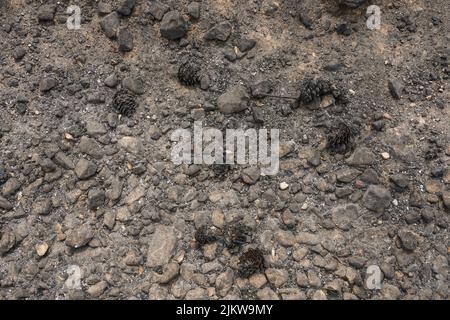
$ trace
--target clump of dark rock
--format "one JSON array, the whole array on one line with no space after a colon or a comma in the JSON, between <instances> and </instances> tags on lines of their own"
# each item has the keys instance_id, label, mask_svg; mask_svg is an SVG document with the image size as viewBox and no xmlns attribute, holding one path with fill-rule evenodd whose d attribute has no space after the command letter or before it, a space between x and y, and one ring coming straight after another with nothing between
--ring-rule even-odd
<instances>
[{"instance_id":1,"label":"clump of dark rock","mask_svg":"<svg viewBox=\"0 0 450 320\"><path fill-rule=\"evenodd\" d=\"M239 267L238 272L240 277L247 278L256 273L260 272L264 270L264 257L262 252L258 249L254 249L250 248L239 257Z\"/></svg>"},{"instance_id":2,"label":"clump of dark rock","mask_svg":"<svg viewBox=\"0 0 450 320\"><path fill-rule=\"evenodd\" d=\"M353 148L353 144L354 138L357 133L357 129L344 121L340 121L336 128L330 133L327 139L327 149L334 153L345 153Z\"/></svg>"},{"instance_id":3,"label":"clump of dark rock","mask_svg":"<svg viewBox=\"0 0 450 320\"><path fill-rule=\"evenodd\" d=\"M337 0L338 4L345 7L352 8L357 8L359 7L367 1L365 0Z\"/></svg>"},{"instance_id":4,"label":"clump of dark rock","mask_svg":"<svg viewBox=\"0 0 450 320\"><path fill-rule=\"evenodd\" d=\"M177 76L179 81L184 85L188 86L192 86L196 85L200 83L201 75L200 76L201 69L199 61L195 59L188 59L185 61L179 66Z\"/></svg>"},{"instance_id":5,"label":"clump of dark rock","mask_svg":"<svg viewBox=\"0 0 450 320\"><path fill-rule=\"evenodd\" d=\"M131 117L134 113L137 107L137 103L135 97L127 91L125 90L118 90L114 96L113 101L113 108L119 113L127 117Z\"/></svg>"},{"instance_id":6,"label":"clump of dark rock","mask_svg":"<svg viewBox=\"0 0 450 320\"><path fill-rule=\"evenodd\" d=\"M412 33L415 33L417 30L417 26L415 22L411 19L410 15L406 14L405 15L401 15L401 16L397 18L398 22L397 24L397 28L401 31L406 30Z\"/></svg>"},{"instance_id":7,"label":"clump of dark rock","mask_svg":"<svg viewBox=\"0 0 450 320\"><path fill-rule=\"evenodd\" d=\"M215 233L207 226L203 226L196 230L194 237L196 241L196 242L202 246L206 244L211 243L217 240L217 237Z\"/></svg>"},{"instance_id":8,"label":"clump of dark rock","mask_svg":"<svg viewBox=\"0 0 450 320\"><path fill-rule=\"evenodd\" d=\"M251 239L250 230L247 226L237 223L227 226L224 233L224 241L227 248L232 250L237 249L244 244L248 243Z\"/></svg>"},{"instance_id":9,"label":"clump of dark rock","mask_svg":"<svg viewBox=\"0 0 450 320\"><path fill-rule=\"evenodd\" d=\"M8 179L9 178L8 175L5 170L3 166L0 163L0 186L4 184Z\"/></svg>"},{"instance_id":10,"label":"clump of dark rock","mask_svg":"<svg viewBox=\"0 0 450 320\"><path fill-rule=\"evenodd\" d=\"M336 28L336 32L341 35L348 36L350 36L353 32L353 30L351 26L346 22L339 24Z\"/></svg>"}]
</instances>

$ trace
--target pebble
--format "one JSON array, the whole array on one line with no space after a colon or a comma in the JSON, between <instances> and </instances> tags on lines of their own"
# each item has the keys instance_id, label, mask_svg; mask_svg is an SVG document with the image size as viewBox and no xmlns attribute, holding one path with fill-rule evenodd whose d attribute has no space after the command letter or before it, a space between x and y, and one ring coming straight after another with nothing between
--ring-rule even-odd
<instances>
[{"instance_id":1,"label":"pebble","mask_svg":"<svg viewBox=\"0 0 450 320\"><path fill-rule=\"evenodd\" d=\"M179 39L185 36L188 30L187 24L182 15L179 11L170 11L165 14L162 20L160 27L160 33L162 37L170 40L174 40Z\"/></svg>"},{"instance_id":2,"label":"pebble","mask_svg":"<svg viewBox=\"0 0 450 320\"><path fill-rule=\"evenodd\" d=\"M43 242L41 243L37 243L35 247L37 255L41 257L45 256L45 255L47 252L49 247L47 243Z\"/></svg>"}]
</instances>

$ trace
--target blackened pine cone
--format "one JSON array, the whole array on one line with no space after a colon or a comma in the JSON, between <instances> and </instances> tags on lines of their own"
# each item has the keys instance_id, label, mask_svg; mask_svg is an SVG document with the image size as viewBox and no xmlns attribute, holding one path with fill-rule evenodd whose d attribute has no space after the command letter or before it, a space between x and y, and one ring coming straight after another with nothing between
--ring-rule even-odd
<instances>
[{"instance_id":1,"label":"blackened pine cone","mask_svg":"<svg viewBox=\"0 0 450 320\"><path fill-rule=\"evenodd\" d=\"M336 129L328 136L327 147L330 151L337 153L345 153L353 148L353 142L354 138L357 133L356 129L345 122L341 121Z\"/></svg>"},{"instance_id":2,"label":"blackened pine cone","mask_svg":"<svg viewBox=\"0 0 450 320\"><path fill-rule=\"evenodd\" d=\"M203 226L196 230L194 237L197 243L202 246L206 244L211 243L217 240L217 238L213 231L206 226Z\"/></svg>"},{"instance_id":3,"label":"blackened pine cone","mask_svg":"<svg viewBox=\"0 0 450 320\"><path fill-rule=\"evenodd\" d=\"M238 248L244 244L248 243L251 239L250 230L251 229L239 223L237 223L226 227L224 237L225 244L228 249L234 249Z\"/></svg>"},{"instance_id":4,"label":"blackened pine cone","mask_svg":"<svg viewBox=\"0 0 450 320\"><path fill-rule=\"evenodd\" d=\"M337 0L338 4L349 8L357 8L366 2L366 0Z\"/></svg>"},{"instance_id":5,"label":"blackened pine cone","mask_svg":"<svg viewBox=\"0 0 450 320\"><path fill-rule=\"evenodd\" d=\"M188 59L179 65L177 77L178 75L178 80L184 85L188 86L192 86L196 85L200 83L200 75L201 69L200 62L195 59Z\"/></svg>"},{"instance_id":6,"label":"blackened pine cone","mask_svg":"<svg viewBox=\"0 0 450 320\"><path fill-rule=\"evenodd\" d=\"M256 273L260 272L264 270L264 256L260 249L249 249L239 257L239 261L239 265L238 263L239 268L238 272L240 277L247 278Z\"/></svg>"},{"instance_id":7,"label":"blackened pine cone","mask_svg":"<svg viewBox=\"0 0 450 320\"><path fill-rule=\"evenodd\" d=\"M332 92L331 85L327 80L321 79L315 79L310 77L306 77L300 84L300 89L299 102L301 103L308 104L319 99L323 96Z\"/></svg>"},{"instance_id":8,"label":"blackened pine cone","mask_svg":"<svg viewBox=\"0 0 450 320\"><path fill-rule=\"evenodd\" d=\"M137 103L135 97L127 91L125 90L118 90L114 96L113 101L113 107L116 111L122 115L127 117L131 117L134 113L135 112L137 107Z\"/></svg>"}]
</instances>

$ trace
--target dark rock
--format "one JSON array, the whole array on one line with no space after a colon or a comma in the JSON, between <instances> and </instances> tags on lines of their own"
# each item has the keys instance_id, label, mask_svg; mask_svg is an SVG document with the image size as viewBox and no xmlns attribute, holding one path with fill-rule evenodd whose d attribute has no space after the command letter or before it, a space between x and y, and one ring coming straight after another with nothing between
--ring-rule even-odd
<instances>
[{"instance_id":1,"label":"dark rock","mask_svg":"<svg viewBox=\"0 0 450 320\"><path fill-rule=\"evenodd\" d=\"M0 255L3 255L9 252L14 246L16 242L16 238L14 232L13 232L9 230L5 230L5 231L0 232Z\"/></svg>"},{"instance_id":2,"label":"dark rock","mask_svg":"<svg viewBox=\"0 0 450 320\"><path fill-rule=\"evenodd\" d=\"M383 213L386 208L390 206L391 196L390 191L382 186L375 185L371 185L367 190L362 199L364 207L372 211L379 213Z\"/></svg>"},{"instance_id":3,"label":"dark rock","mask_svg":"<svg viewBox=\"0 0 450 320\"><path fill-rule=\"evenodd\" d=\"M240 51L242 52L246 52L254 48L256 44L256 40L252 39L244 38L239 40L237 45Z\"/></svg>"},{"instance_id":4,"label":"dark rock","mask_svg":"<svg viewBox=\"0 0 450 320\"><path fill-rule=\"evenodd\" d=\"M52 77L44 77L40 82L40 91L43 92L47 92L51 90L56 87L57 83L56 79Z\"/></svg>"},{"instance_id":5,"label":"dark rock","mask_svg":"<svg viewBox=\"0 0 450 320\"><path fill-rule=\"evenodd\" d=\"M68 234L65 242L68 246L76 249L80 248L84 246L93 238L94 234L91 227L88 225L83 225L75 229L71 230Z\"/></svg>"},{"instance_id":6,"label":"dark rock","mask_svg":"<svg viewBox=\"0 0 450 320\"><path fill-rule=\"evenodd\" d=\"M91 210L97 209L103 205L105 201L105 191L101 189L96 188L94 189L89 190L88 197L88 205Z\"/></svg>"},{"instance_id":7,"label":"dark rock","mask_svg":"<svg viewBox=\"0 0 450 320\"><path fill-rule=\"evenodd\" d=\"M135 7L136 3L137 0L123 0L122 4L121 4L117 10L118 13L123 16L130 16L132 12L134 7Z\"/></svg>"},{"instance_id":8,"label":"dark rock","mask_svg":"<svg viewBox=\"0 0 450 320\"><path fill-rule=\"evenodd\" d=\"M75 168L75 172L78 178L82 180L87 179L91 177L95 174L97 170L97 166L92 162L85 159L80 159Z\"/></svg>"},{"instance_id":9,"label":"dark rock","mask_svg":"<svg viewBox=\"0 0 450 320\"><path fill-rule=\"evenodd\" d=\"M16 61L20 61L26 54L26 50L22 47L17 47L13 52L13 57L15 60Z\"/></svg>"},{"instance_id":10,"label":"dark rock","mask_svg":"<svg viewBox=\"0 0 450 320\"><path fill-rule=\"evenodd\" d=\"M219 111L225 114L230 114L243 111L248 108L248 103L250 98L244 86L238 85L229 89L223 94L218 98L217 103Z\"/></svg>"},{"instance_id":11,"label":"dark rock","mask_svg":"<svg viewBox=\"0 0 450 320\"><path fill-rule=\"evenodd\" d=\"M122 52L128 52L133 50L133 36L131 32L130 32L128 28L120 28L117 34L117 39L119 46L119 50Z\"/></svg>"},{"instance_id":12,"label":"dark rock","mask_svg":"<svg viewBox=\"0 0 450 320\"><path fill-rule=\"evenodd\" d=\"M13 207L13 205L6 199L1 196L0 197L0 209L8 211L12 209Z\"/></svg>"},{"instance_id":13,"label":"dark rock","mask_svg":"<svg viewBox=\"0 0 450 320\"><path fill-rule=\"evenodd\" d=\"M207 31L205 35L205 39L210 40L226 41L229 37L231 34L232 30L232 26L229 21L225 21L218 24Z\"/></svg>"},{"instance_id":14,"label":"dark rock","mask_svg":"<svg viewBox=\"0 0 450 320\"><path fill-rule=\"evenodd\" d=\"M179 11L171 11L166 13L163 18L161 23L160 30L161 36L167 39L171 40L175 40L181 38L185 36L188 30L188 26L182 15Z\"/></svg>"},{"instance_id":15,"label":"dark rock","mask_svg":"<svg viewBox=\"0 0 450 320\"><path fill-rule=\"evenodd\" d=\"M32 206L31 212L35 215L47 215L49 214L52 207L52 204L50 199L45 199L43 200L35 201Z\"/></svg>"},{"instance_id":16,"label":"dark rock","mask_svg":"<svg viewBox=\"0 0 450 320\"><path fill-rule=\"evenodd\" d=\"M43 5L39 7L38 12L38 21L41 22L48 22L53 21L56 8L54 5Z\"/></svg>"},{"instance_id":17,"label":"dark rock","mask_svg":"<svg viewBox=\"0 0 450 320\"><path fill-rule=\"evenodd\" d=\"M101 27L106 36L111 39L115 39L120 25L119 14L118 16L117 12L112 12L103 18L100 24Z\"/></svg>"},{"instance_id":18,"label":"dark rock","mask_svg":"<svg viewBox=\"0 0 450 320\"><path fill-rule=\"evenodd\" d=\"M144 93L145 91L144 83L142 79L141 78L127 77L122 82L123 87L128 90L136 94L140 95Z\"/></svg>"},{"instance_id":19,"label":"dark rock","mask_svg":"<svg viewBox=\"0 0 450 320\"><path fill-rule=\"evenodd\" d=\"M341 5L345 6L349 8L357 8L366 2L366 0L338 0L338 3Z\"/></svg>"},{"instance_id":20,"label":"dark rock","mask_svg":"<svg viewBox=\"0 0 450 320\"><path fill-rule=\"evenodd\" d=\"M389 91L392 97L396 99L400 99L403 91L403 85L400 81L395 79L391 79L390 81L389 79L388 85Z\"/></svg>"},{"instance_id":21,"label":"dark rock","mask_svg":"<svg viewBox=\"0 0 450 320\"><path fill-rule=\"evenodd\" d=\"M191 2L188 6L188 12L191 18L195 20L199 19L200 17L200 3L198 2Z\"/></svg>"},{"instance_id":22,"label":"dark rock","mask_svg":"<svg viewBox=\"0 0 450 320\"><path fill-rule=\"evenodd\" d=\"M259 168L257 167L250 167L243 170L242 169L241 177L244 183L251 185L255 184L259 179L261 173Z\"/></svg>"},{"instance_id":23,"label":"dark rock","mask_svg":"<svg viewBox=\"0 0 450 320\"><path fill-rule=\"evenodd\" d=\"M264 97L272 92L272 83L268 80L264 80L256 82L250 86L252 96L255 98L264 98Z\"/></svg>"},{"instance_id":24,"label":"dark rock","mask_svg":"<svg viewBox=\"0 0 450 320\"><path fill-rule=\"evenodd\" d=\"M410 231L405 229L403 229L398 232L398 235L402 248L407 251L414 251L416 248L418 243L416 238L414 234Z\"/></svg>"},{"instance_id":25,"label":"dark rock","mask_svg":"<svg viewBox=\"0 0 450 320\"><path fill-rule=\"evenodd\" d=\"M149 7L149 12L156 20L161 21L164 16L170 9L170 7L158 1L152 0L150 0L148 5Z\"/></svg>"}]
</instances>

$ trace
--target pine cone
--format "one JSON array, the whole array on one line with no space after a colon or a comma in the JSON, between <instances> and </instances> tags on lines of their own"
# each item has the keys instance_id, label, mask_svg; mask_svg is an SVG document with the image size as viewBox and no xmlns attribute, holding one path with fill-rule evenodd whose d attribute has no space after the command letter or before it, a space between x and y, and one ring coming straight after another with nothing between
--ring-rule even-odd
<instances>
[{"instance_id":1,"label":"pine cone","mask_svg":"<svg viewBox=\"0 0 450 320\"><path fill-rule=\"evenodd\" d=\"M226 245L228 249L236 249L243 245L243 244L248 243L251 239L250 233L250 229L247 227L239 223L228 226L227 226L225 230L225 238L224 240Z\"/></svg>"},{"instance_id":2,"label":"pine cone","mask_svg":"<svg viewBox=\"0 0 450 320\"><path fill-rule=\"evenodd\" d=\"M200 83L200 73L201 69L200 64L196 59L188 59L180 65L178 70L178 74L177 75L180 82L184 85L188 86L192 86L196 85Z\"/></svg>"},{"instance_id":3,"label":"pine cone","mask_svg":"<svg viewBox=\"0 0 450 320\"><path fill-rule=\"evenodd\" d=\"M341 121L338 126L336 130L329 135L327 145L327 149L333 152L340 153L344 153L353 148L353 141L354 137L357 133L357 130L353 127L344 122Z\"/></svg>"},{"instance_id":4,"label":"pine cone","mask_svg":"<svg viewBox=\"0 0 450 320\"><path fill-rule=\"evenodd\" d=\"M323 96L332 93L332 87L330 83L326 80L322 79L315 79L310 77L306 77L300 84L300 89L299 102L304 104L308 104L319 99Z\"/></svg>"},{"instance_id":5,"label":"pine cone","mask_svg":"<svg viewBox=\"0 0 450 320\"><path fill-rule=\"evenodd\" d=\"M206 226L202 226L196 231L194 236L197 243L201 245L202 246L206 244L211 243L217 240L217 238L215 234Z\"/></svg>"},{"instance_id":6,"label":"pine cone","mask_svg":"<svg viewBox=\"0 0 450 320\"><path fill-rule=\"evenodd\" d=\"M124 90L119 90L121 91L117 91L113 99L113 108L118 112L123 115L127 117L131 117L134 113L137 107L137 103L134 96L129 93L128 91Z\"/></svg>"},{"instance_id":7,"label":"pine cone","mask_svg":"<svg viewBox=\"0 0 450 320\"><path fill-rule=\"evenodd\" d=\"M247 278L256 273L260 272L264 270L264 257L262 252L258 249L249 249L244 253L240 256L239 261L239 265L238 263L239 268L238 272L240 277Z\"/></svg>"}]
</instances>

